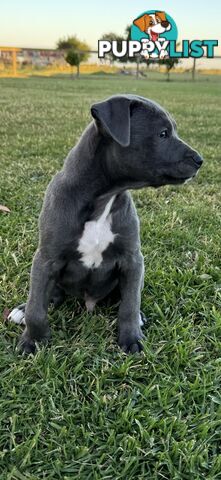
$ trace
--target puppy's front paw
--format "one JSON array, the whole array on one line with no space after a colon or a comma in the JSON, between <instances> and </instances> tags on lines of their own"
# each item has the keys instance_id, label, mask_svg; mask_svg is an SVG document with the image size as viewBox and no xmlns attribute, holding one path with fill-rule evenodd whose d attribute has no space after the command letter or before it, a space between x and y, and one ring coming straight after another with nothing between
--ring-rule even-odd
<instances>
[{"instance_id":1,"label":"puppy's front paw","mask_svg":"<svg viewBox=\"0 0 221 480\"><path fill-rule=\"evenodd\" d=\"M35 341L30 339L26 333L25 331L21 336L18 345L18 349L20 353L23 353L27 355L32 353L33 355L35 352L36 348Z\"/></svg>"},{"instance_id":2,"label":"puppy's front paw","mask_svg":"<svg viewBox=\"0 0 221 480\"><path fill-rule=\"evenodd\" d=\"M128 331L120 333L118 341L118 344L123 351L128 354L131 353L141 352L143 349L142 343L142 339L145 337L139 328L137 331L133 333Z\"/></svg>"},{"instance_id":3,"label":"puppy's front paw","mask_svg":"<svg viewBox=\"0 0 221 480\"><path fill-rule=\"evenodd\" d=\"M50 342L51 338L50 330L47 331L43 336L39 338L35 341L34 339L30 337L27 330L25 330L23 334L21 336L17 347L20 352L25 354L29 354L33 353L34 354L36 350L36 342L37 342L41 345L46 345Z\"/></svg>"}]
</instances>

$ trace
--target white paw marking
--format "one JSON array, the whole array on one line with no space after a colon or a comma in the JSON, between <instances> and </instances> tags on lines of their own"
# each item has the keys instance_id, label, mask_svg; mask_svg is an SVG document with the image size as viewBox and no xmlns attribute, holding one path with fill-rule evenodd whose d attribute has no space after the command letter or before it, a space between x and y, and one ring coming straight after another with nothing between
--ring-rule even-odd
<instances>
[{"instance_id":1,"label":"white paw marking","mask_svg":"<svg viewBox=\"0 0 221 480\"><path fill-rule=\"evenodd\" d=\"M141 314L139 314L139 325L142 327L144 324L144 322L143 322Z\"/></svg>"},{"instance_id":2,"label":"white paw marking","mask_svg":"<svg viewBox=\"0 0 221 480\"><path fill-rule=\"evenodd\" d=\"M115 198L115 194L107 204L102 214L98 220L94 221L94 220L86 222L84 228L82 236L79 241L78 250L82 254L81 260L86 267L89 268L95 267L96 269L101 263L103 258L102 254L107 248L109 244L113 243L115 236L111 230L111 226L112 220L110 212L113 203Z\"/></svg>"},{"instance_id":3,"label":"white paw marking","mask_svg":"<svg viewBox=\"0 0 221 480\"><path fill-rule=\"evenodd\" d=\"M25 312L22 310L18 308L14 308L11 313L10 313L8 317L8 321L13 322L11 323L21 324L25 325Z\"/></svg>"}]
</instances>

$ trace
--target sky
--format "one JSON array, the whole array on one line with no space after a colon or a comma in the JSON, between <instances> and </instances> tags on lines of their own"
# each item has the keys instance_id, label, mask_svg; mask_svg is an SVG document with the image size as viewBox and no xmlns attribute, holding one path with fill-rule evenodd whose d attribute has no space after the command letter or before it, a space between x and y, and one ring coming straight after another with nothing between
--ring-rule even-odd
<instances>
[{"instance_id":1,"label":"sky","mask_svg":"<svg viewBox=\"0 0 221 480\"><path fill-rule=\"evenodd\" d=\"M34 0L0 0L0 46L8 46L46 48L55 48L58 39L65 36L75 34L82 40L86 41L92 49L96 49L98 39L105 33L112 31L118 34L123 34L126 26L132 23L133 19L145 11L154 9L163 10L173 17L178 27L178 40L187 39L218 39L219 47L216 51L216 55L221 55L221 0L213 0L209 3L205 0L159 0L155 1L138 0L134 1L128 0L110 0L106 1L96 0Z\"/></svg>"}]
</instances>

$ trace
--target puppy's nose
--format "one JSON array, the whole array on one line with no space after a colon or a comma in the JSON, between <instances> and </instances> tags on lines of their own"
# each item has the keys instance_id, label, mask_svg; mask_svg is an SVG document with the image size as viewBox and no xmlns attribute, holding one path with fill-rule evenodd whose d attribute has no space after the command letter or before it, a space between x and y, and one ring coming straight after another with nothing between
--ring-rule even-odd
<instances>
[{"instance_id":1,"label":"puppy's nose","mask_svg":"<svg viewBox=\"0 0 221 480\"><path fill-rule=\"evenodd\" d=\"M197 153L193 154L195 155L191 155L192 158L197 167L200 168L203 162L203 158Z\"/></svg>"},{"instance_id":2,"label":"puppy's nose","mask_svg":"<svg viewBox=\"0 0 221 480\"><path fill-rule=\"evenodd\" d=\"M197 152L193 151L188 151L190 152L186 152L185 158L188 160L192 161L198 169L200 168L203 162L203 160L202 158Z\"/></svg>"},{"instance_id":3,"label":"puppy's nose","mask_svg":"<svg viewBox=\"0 0 221 480\"><path fill-rule=\"evenodd\" d=\"M164 28L167 28L169 24L169 22L167 21L162 21L161 24Z\"/></svg>"}]
</instances>

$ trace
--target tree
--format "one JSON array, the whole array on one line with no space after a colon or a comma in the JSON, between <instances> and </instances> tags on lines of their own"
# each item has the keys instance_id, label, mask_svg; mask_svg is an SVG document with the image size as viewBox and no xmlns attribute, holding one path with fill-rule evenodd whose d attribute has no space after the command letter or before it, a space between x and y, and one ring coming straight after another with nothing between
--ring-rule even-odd
<instances>
[{"instance_id":1,"label":"tree","mask_svg":"<svg viewBox=\"0 0 221 480\"><path fill-rule=\"evenodd\" d=\"M121 36L112 32L105 34L101 37L102 40L117 41L117 46L120 51L121 47L121 42L126 40L128 42L130 39L130 25L128 25L125 30L125 36ZM128 57L128 54L122 57L115 57L112 52L110 52L106 54L106 56L112 64L116 61L121 63L125 63L129 62L133 63L133 62L137 64L137 77L139 74L139 67L140 59L138 55L135 57Z\"/></svg>"},{"instance_id":2,"label":"tree","mask_svg":"<svg viewBox=\"0 0 221 480\"><path fill-rule=\"evenodd\" d=\"M123 56L122 62L126 62L128 61L131 63L135 63L136 61L136 78L138 78L140 74L140 70L139 67L142 60L143 62L143 60L140 56L140 54L137 54L133 57L128 57L128 55L124 57ZM129 25L127 25L125 29L125 38L127 41L128 43L131 39L131 26Z\"/></svg>"},{"instance_id":3,"label":"tree","mask_svg":"<svg viewBox=\"0 0 221 480\"><path fill-rule=\"evenodd\" d=\"M65 59L68 64L72 66L76 66L77 68L77 76L79 79L80 69L80 57L79 53L78 53L73 49L69 49L66 54Z\"/></svg>"},{"instance_id":4,"label":"tree","mask_svg":"<svg viewBox=\"0 0 221 480\"><path fill-rule=\"evenodd\" d=\"M113 41L117 41L117 46L119 47L119 51L121 47L121 42L126 39L125 38L116 34L113 32L109 32L109 33L102 35L101 40L107 40L111 42ZM115 57L112 52L110 52L105 55L105 56L110 62L112 65L115 61L122 62L122 57L120 58ZM125 58L124 56L123 58Z\"/></svg>"},{"instance_id":5,"label":"tree","mask_svg":"<svg viewBox=\"0 0 221 480\"><path fill-rule=\"evenodd\" d=\"M79 77L80 71L80 64L82 61L86 61L88 59L90 55L89 50L90 50L90 46L85 42L81 41L76 37L78 36L70 36L70 37L59 39L57 43L57 47L59 50L63 50L65 53L65 58L66 62L70 64L72 66L76 66L77 68L77 77Z\"/></svg>"},{"instance_id":6,"label":"tree","mask_svg":"<svg viewBox=\"0 0 221 480\"><path fill-rule=\"evenodd\" d=\"M179 61L178 58L172 58L168 57L168 58L158 60L160 65L165 65L166 67L167 77L167 81L170 81L170 73L171 69L175 67L176 63L177 65Z\"/></svg>"},{"instance_id":7,"label":"tree","mask_svg":"<svg viewBox=\"0 0 221 480\"><path fill-rule=\"evenodd\" d=\"M116 58L111 51L105 55L109 59L110 63L114 63L115 60L122 63L126 63L128 62L132 63L136 63L136 75L137 79L141 74L140 69L140 63L146 63L147 67L151 64L156 62L160 65L165 65L167 74L167 81L171 80L170 79L170 72L173 67L179 62L178 58L152 59L153 58L146 59L138 53L133 57L129 57L128 54L122 57ZM112 32L107 33L102 36L101 40L117 41L117 46L120 51L121 45L122 40L126 40L128 43L131 39L131 25L126 25L125 32L124 36L120 36Z\"/></svg>"},{"instance_id":8,"label":"tree","mask_svg":"<svg viewBox=\"0 0 221 480\"><path fill-rule=\"evenodd\" d=\"M168 81L170 81L170 73L171 69L175 67L179 62L179 58L173 58L167 57L169 58L161 59L159 61L159 65L164 65L166 66L167 80ZM177 43L176 46L179 47L180 43Z\"/></svg>"}]
</instances>

